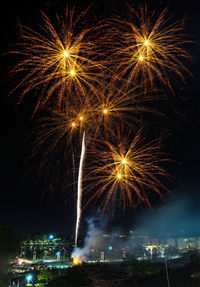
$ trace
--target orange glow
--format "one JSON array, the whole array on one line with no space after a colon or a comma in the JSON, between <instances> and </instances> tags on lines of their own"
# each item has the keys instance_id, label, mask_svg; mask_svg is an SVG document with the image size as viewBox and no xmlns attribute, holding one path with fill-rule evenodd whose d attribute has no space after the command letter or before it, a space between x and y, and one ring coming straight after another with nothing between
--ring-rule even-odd
<instances>
[{"instance_id":1,"label":"orange glow","mask_svg":"<svg viewBox=\"0 0 200 287\"><path fill-rule=\"evenodd\" d=\"M83 262L81 260L75 257L73 259L73 264L75 265L79 265Z\"/></svg>"},{"instance_id":2,"label":"orange glow","mask_svg":"<svg viewBox=\"0 0 200 287\"><path fill-rule=\"evenodd\" d=\"M103 112L105 114L109 113L108 112L108 109L104 109Z\"/></svg>"}]
</instances>

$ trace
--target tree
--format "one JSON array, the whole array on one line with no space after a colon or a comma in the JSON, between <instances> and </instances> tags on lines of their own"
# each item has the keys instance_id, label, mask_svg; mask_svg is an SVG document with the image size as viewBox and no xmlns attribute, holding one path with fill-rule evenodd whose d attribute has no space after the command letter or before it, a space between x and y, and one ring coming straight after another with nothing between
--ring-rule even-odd
<instances>
[{"instance_id":1,"label":"tree","mask_svg":"<svg viewBox=\"0 0 200 287\"><path fill-rule=\"evenodd\" d=\"M0 240L0 260L2 260L2 259L7 261L11 259L14 259L17 255L20 247L20 243L22 239L22 236L13 228L4 223L0 222L0 235L1 233Z\"/></svg>"},{"instance_id":2,"label":"tree","mask_svg":"<svg viewBox=\"0 0 200 287\"><path fill-rule=\"evenodd\" d=\"M164 252L165 256L166 257L170 258L174 256L178 255L178 249L174 247L169 246L171 247L166 248Z\"/></svg>"},{"instance_id":3,"label":"tree","mask_svg":"<svg viewBox=\"0 0 200 287\"><path fill-rule=\"evenodd\" d=\"M20 243L22 239L22 236L13 228L4 223L0 222L0 285L1 287L8 286L7 282L6 267L7 263L9 263L9 260L14 259L17 255L20 247Z\"/></svg>"},{"instance_id":4,"label":"tree","mask_svg":"<svg viewBox=\"0 0 200 287\"><path fill-rule=\"evenodd\" d=\"M150 275L155 274L159 272L163 269L164 269L164 265L159 263L155 263L147 261L139 261L135 259L128 261L126 265L126 269L128 273L134 276L139 277L143 277L147 275Z\"/></svg>"},{"instance_id":5,"label":"tree","mask_svg":"<svg viewBox=\"0 0 200 287\"><path fill-rule=\"evenodd\" d=\"M68 268L65 276L60 277L53 280L48 283L47 287L78 287L76 286L85 287L91 287L92 285L91 280L89 279L87 274L86 274L81 266L77 266L77 267Z\"/></svg>"},{"instance_id":6,"label":"tree","mask_svg":"<svg viewBox=\"0 0 200 287\"><path fill-rule=\"evenodd\" d=\"M45 280L46 282L47 285L48 283L48 281L53 279L55 276L53 272L51 270L47 269L42 269L44 270L41 270L39 275L37 277L39 281Z\"/></svg>"}]
</instances>

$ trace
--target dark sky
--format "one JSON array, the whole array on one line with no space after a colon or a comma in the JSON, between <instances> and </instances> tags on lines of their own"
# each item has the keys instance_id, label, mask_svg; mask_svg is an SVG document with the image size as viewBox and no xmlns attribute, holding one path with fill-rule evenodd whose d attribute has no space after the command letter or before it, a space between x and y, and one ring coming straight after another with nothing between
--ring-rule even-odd
<instances>
[{"instance_id":1,"label":"dark sky","mask_svg":"<svg viewBox=\"0 0 200 287\"><path fill-rule=\"evenodd\" d=\"M33 111L33 100L27 96L21 104L17 104L17 96L6 97L12 86L12 79L5 76L6 72L12 64L10 56L2 56L1 85L0 128L0 166L1 170L0 179L1 196L0 205L0 221L4 221L23 231L28 232L70 233L74 231L75 216L74 203L65 203L59 192L53 202L47 196L43 197L42 193L48 194L48 190L44 191L40 184L36 184L33 175L24 176L27 172L24 166L26 143L27 136L30 130L31 115ZM166 151L171 153L173 158L178 162L169 170L174 178L168 187L173 191L170 200L178 201L182 193L187 195L188 200L191 200L195 216L198 209L197 199L199 198L200 181L199 177L200 165L200 115L200 94L199 69L200 65L199 54L199 44L190 44L188 49L194 60L187 65L193 73L193 77L186 75L186 81L185 85L179 79L174 78L176 96L169 95L169 111L167 117L161 121L162 125L161 132L165 137ZM3 52L15 41L17 32L16 23L22 23L36 27L40 19L39 8L51 16L56 10L60 14L65 6L65 1L14 1L7 1L1 10L1 51ZM160 11L168 4L170 13L177 19L186 17L186 31L194 41L200 42L200 2L196 0L181 0L161 1L151 0L151 7ZM91 9L92 21L105 18L112 12L120 13L125 6L122 1L100 1L93 1L94 5ZM111 223L115 226L121 224L127 227L139 216L143 213L144 208L130 213L120 219L116 219ZM90 1L72 1L77 7L86 8ZM165 203L153 199L153 205L160 208ZM165 196L167 200L171 196Z\"/></svg>"}]
</instances>

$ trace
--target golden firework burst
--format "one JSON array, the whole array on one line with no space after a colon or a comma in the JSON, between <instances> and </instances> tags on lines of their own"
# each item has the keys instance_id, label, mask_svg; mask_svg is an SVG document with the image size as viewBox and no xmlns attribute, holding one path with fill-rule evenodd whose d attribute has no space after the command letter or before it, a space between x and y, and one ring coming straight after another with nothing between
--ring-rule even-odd
<instances>
[{"instance_id":1,"label":"golden firework burst","mask_svg":"<svg viewBox=\"0 0 200 287\"><path fill-rule=\"evenodd\" d=\"M91 29L83 27L82 22L88 10L75 17L75 8L70 9L67 5L65 21L58 18L58 27L54 27L49 18L43 12L42 15L44 24L39 32L33 30L27 27L22 27L21 43L17 44L17 49L9 53L20 54L24 59L14 67L11 73L27 73L24 77L14 89L12 92L21 86L22 89L21 99L32 90L40 88L40 96L36 107L36 111L40 105L47 102L53 97L57 106L65 105L73 97L78 97L83 101L90 89L94 94L99 95L96 87L99 82L102 75L103 66L100 61L96 61L95 46L95 42L90 40L88 35Z\"/></svg>"},{"instance_id":2,"label":"golden firework burst","mask_svg":"<svg viewBox=\"0 0 200 287\"><path fill-rule=\"evenodd\" d=\"M110 20L110 33L112 48L111 48L114 67L118 78L121 77L126 81L126 85L134 84L138 82L144 85L145 89L154 87L154 83L159 79L161 83L170 88L173 93L173 90L170 79L171 72L177 73L184 80L184 71L189 72L180 59L191 57L185 49L185 44L192 41L186 40L186 36L183 27L183 21L171 22L171 19L167 18L167 9L163 10L157 18L154 10L152 13L149 13L147 5L143 6L139 6L139 12L128 5L130 13L128 21L118 17Z\"/></svg>"},{"instance_id":3,"label":"golden firework burst","mask_svg":"<svg viewBox=\"0 0 200 287\"><path fill-rule=\"evenodd\" d=\"M160 177L168 175L161 163L169 160L160 150L159 140L153 141L147 144L143 144L142 133L142 128L136 135L131 143L127 145L127 139L124 138L119 134L117 146L109 141L98 142L89 152L90 164L88 176L85 178L86 182L85 190L90 190L91 194L86 204L86 206L92 201L100 201L100 207L103 212L111 210L113 211L116 207L116 200L124 210L129 207L133 208L140 204L144 203L150 206L149 195L148 197L149 192L154 191L161 197L161 189L167 189L161 182Z\"/></svg>"}]
</instances>

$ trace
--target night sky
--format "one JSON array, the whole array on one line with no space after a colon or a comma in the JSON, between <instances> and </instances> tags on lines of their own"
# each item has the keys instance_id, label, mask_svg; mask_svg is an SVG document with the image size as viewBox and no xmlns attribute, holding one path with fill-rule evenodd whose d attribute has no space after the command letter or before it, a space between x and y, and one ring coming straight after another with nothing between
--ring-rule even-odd
<instances>
[{"instance_id":1,"label":"night sky","mask_svg":"<svg viewBox=\"0 0 200 287\"><path fill-rule=\"evenodd\" d=\"M24 163L28 150L27 137L32 127L31 118L34 108L35 100L27 95L21 104L17 103L18 92L8 98L7 95L13 86L12 79L5 74L13 64L12 57L3 55L1 59L1 89L0 122L0 166L1 170L0 177L1 198L0 203L0 220L9 224L24 232L40 232L70 234L74 232L75 216L74 202L67 200L66 194L62 196L62 187L56 186L58 191L52 200L46 188L36 181L34 174L31 174L31 167ZM176 162L169 167L169 171L173 177L171 181L166 183L172 193L165 196L165 202L152 198L152 205L154 209L154 216L163 206L166 210L166 205L173 202L173 208L184 199L187 203L187 211L190 218L200 219L199 205L200 201L200 180L199 176L200 168L200 75L199 43L188 45L188 50L194 59L186 64L193 76L185 74L186 84L175 76L172 80L174 84L175 96L169 93L167 105L157 104L167 115L159 121L157 118L151 118L151 125L155 126L159 124L158 130L164 139L165 149ZM2 54L16 41L17 30L16 25L19 23L36 28L40 20L40 9L51 17L56 11L60 15L64 14L65 1L54 1L7 1L1 9L1 27L0 31L1 39L1 50ZM151 7L159 11L168 5L170 14L176 19L186 18L185 29L193 41L200 42L200 2L196 0L181 0L161 1L151 0ZM94 1L90 14L91 24L109 16L112 12L120 14L125 7L123 1L100 1ZM153 215L143 207L136 211L130 211L119 219L115 218L110 225L115 227L122 226L127 229L133 225L137 227L141 218L145 213L147 221ZM80 9L87 7L90 2L85 0L81 1L76 0L72 2ZM85 216L93 213L92 208ZM84 223L81 230L84 231ZM133 1L137 3L143 1Z\"/></svg>"}]
</instances>

